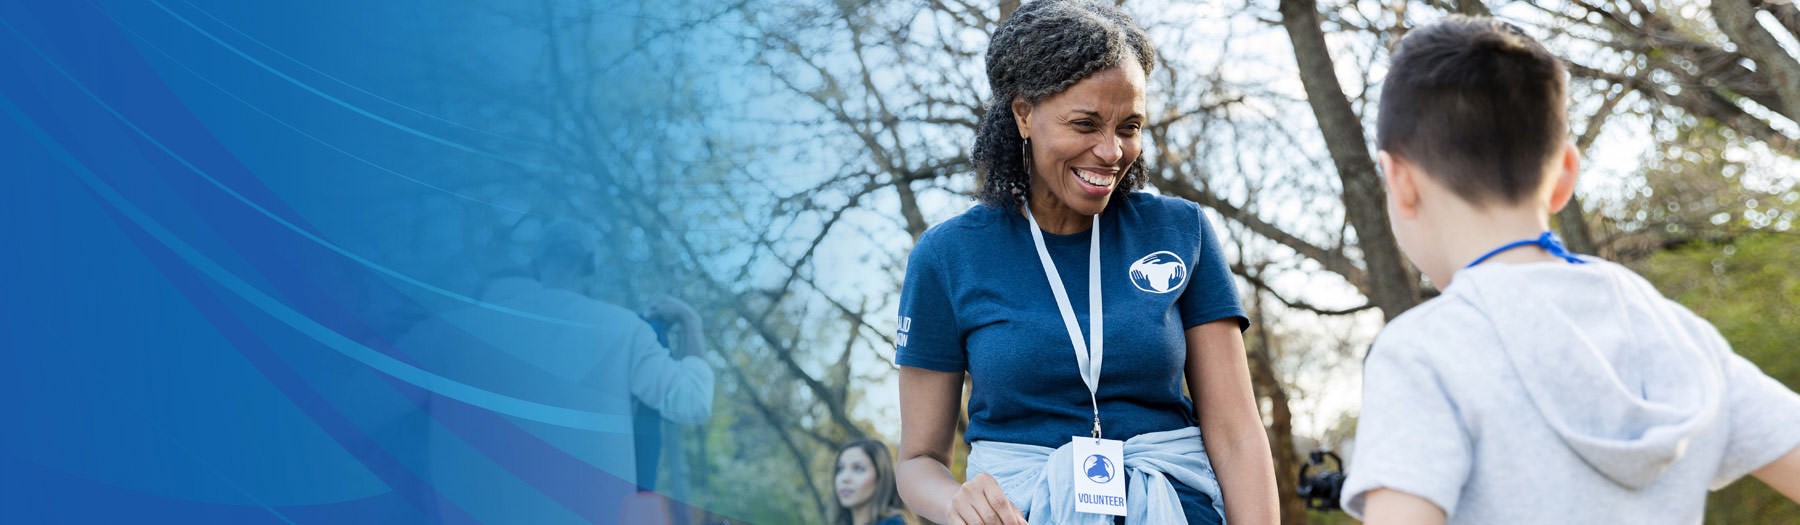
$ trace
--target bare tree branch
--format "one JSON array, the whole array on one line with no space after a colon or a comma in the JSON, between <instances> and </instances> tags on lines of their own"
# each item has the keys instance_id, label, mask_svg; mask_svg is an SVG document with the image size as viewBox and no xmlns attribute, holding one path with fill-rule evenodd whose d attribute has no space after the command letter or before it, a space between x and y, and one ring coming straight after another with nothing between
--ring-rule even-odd
<instances>
[{"instance_id":1,"label":"bare tree branch","mask_svg":"<svg viewBox=\"0 0 1800 525\"><path fill-rule=\"evenodd\" d=\"M813 501L815 511L822 521L827 515L824 500L818 490L809 467L809 458L791 436L788 431L793 425L777 416L775 411L765 402L757 392L758 385L748 380L740 366L725 366L741 387L745 397L761 418L768 422L770 427L794 461L795 468L799 471ZM813 436L817 439L822 437Z\"/></svg>"},{"instance_id":2,"label":"bare tree branch","mask_svg":"<svg viewBox=\"0 0 1800 525\"><path fill-rule=\"evenodd\" d=\"M1384 191L1369 153L1361 122L1344 96L1318 20L1318 9L1315 0L1283 0L1280 4L1283 25L1292 41L1302 83L1341 182L1345 214L1357 235L1368 273L1366 284L1374 303L1381 307L1386 318L1390 320L1418 302L1416 286L1399 254L1397 243L1388 227Z\"/></svg>"},{"instance_id":3,"label":"bare tree branch","mask_svg":"<svg viewBox=\"0 0 1800 525\"><path fill-rule=\"evenodd\" d=\"M1742 108L1720 95L1711 91L1683 88L1672 94L1646 78L1607 72L1573 62L1568 62L1570 73L1577 77L1601 80L1628 87L1653 100L1680 108L1697 117L1714 120L1750 138L1763 142L1776 152L1791 157L1800 158L1800 143L1772 127L1768 122L1751 115Z\"/></svg>"},{"instance_id":4,"label":"bare tree branch","mask_svg":"<svg viewBox=\"0 0 1800 525\"><path fill-rule=\"evenodd\" d=\"M1365 294L1368 280L1366 272L1354 263L1340 250L1323 248L1298 237L1275 225L1261 219L1211 192L1205 191L1183 180L1171 178L1155 178L1154 183L1158 188L1172 195L1193 201L1217 211L1224 217L1243 225L1251 231L1295 251L1302 256L1319 262L1325 269L1341 276Z\"/></svg>"},{"instance_id":5,"label":"bare tree branch","mask_svg":"<svg viewBox=\"0 0 1800 525\"><path fill-rule=\"evenodd\" d=\"M1791 0L1774 1L1770 0L1762 0L1760 8L1772 14L1773 18L1793 36L1796 40L1800 40L1800 8Z\"/></svg>"},{"instance_id":6,"label":"bare tree branch","mask_svg":"<svg viewBox=\"0 0 1800 525\"><path fill-rule=\"evenodd\" d=\"M1262 271L1251 271L1243 263L1230 265L1231 272L1243 278L1256 289L1267 294L1289 308L1308 311L1322 316L1337 316L1353 314L1378 307L1372 303L1346 308L1338 308L1334 309L1320 307L1303 300L1291 300L1286 298L1261 278Z\"/></svg>"}]
</instances>

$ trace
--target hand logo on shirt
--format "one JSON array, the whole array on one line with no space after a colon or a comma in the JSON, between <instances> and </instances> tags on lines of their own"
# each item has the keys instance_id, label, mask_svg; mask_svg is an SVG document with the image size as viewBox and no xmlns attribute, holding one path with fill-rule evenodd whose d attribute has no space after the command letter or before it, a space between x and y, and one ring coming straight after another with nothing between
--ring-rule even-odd
<instances>
[{"instance_id":1,"label":"hand logo on shirt","mask_svg":"<svg viewBox=\"0 0 1800 525\"><path fill-rule=\"evenodd\" d=\"M1104 456L1099 454L1095 454L1088 457L1084 464L1085 473L1092 482L1104 484L1112 480L1114 476L1114 466L1110 460Z\"/></svg>"},{"instance_id":2,"label":"hand logo on shirt","mask_svg":"<svg viewBox=\"0 0 1800 525\"><path fill-rule=\"evenodd\" d=\"M1179 257L1168 251L1158 251L1145 256L1130 265L1130 277L1135 286L1141 290L1152 293L1168 293L1179 288L1187 276L1187 267Z\"/></svg>"}]
</instances>

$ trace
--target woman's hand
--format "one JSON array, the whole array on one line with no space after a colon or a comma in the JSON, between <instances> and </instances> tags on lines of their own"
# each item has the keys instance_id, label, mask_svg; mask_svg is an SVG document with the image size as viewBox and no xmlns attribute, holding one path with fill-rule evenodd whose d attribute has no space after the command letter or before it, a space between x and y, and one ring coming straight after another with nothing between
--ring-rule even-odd
<instances>
[{"instance_id":1,"label":"woman's hand","mask_svg":"<svg viewBox=\"0 0 1800 525\"><path fill-rule=\"evenodd\" d=\"M1006 497L995 478L985 473L976 474L965 483L958 483L950 472L955 427L959 416L959 402L965 375L959 372L942 372L902 365L899 378L902 431L900 461L896 468L896 479L901 497L920 517L935 523L961 525L1026 525L1022 514Z\"/></svg>"},{"instance_id":2,"label":"woman's hand","mask_svg":"<svg viewBox=\"0 0 1800 525\"><path fill-rule=\"evenodd\" d=\"M987 473L980 473L963 484L950 500L946 514L951 518L948 524L955 525L1023 525L1027 523L1022 514L1006 497L995 479Z\"/></svg>"}]
</instances>

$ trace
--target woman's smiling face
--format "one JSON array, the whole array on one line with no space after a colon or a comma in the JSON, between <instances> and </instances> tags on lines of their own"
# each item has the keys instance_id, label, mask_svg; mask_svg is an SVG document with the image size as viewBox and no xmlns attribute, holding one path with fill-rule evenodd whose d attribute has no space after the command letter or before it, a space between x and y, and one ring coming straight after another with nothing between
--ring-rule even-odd
<instances>
[{"instance_id":1,"label":"woman's smiling face","mask_svg":"<svg viewBox=\"0 0 1800 525\"><path fill-rule=\"evenodd\" d=\"M1032 171L1030 198L1045 210L1064 208L1084 216L1092 216L1104 210L1114 190L1141 153L1141 133L1146 114L1145 73L1136 60L1129 57L1118 65L1103 69L1079 81L1064 91L1046 98L1034 105L1022 100L1014 100L1014 114L1022 134L1030 140Z\"/></svg>"}]
</instances>

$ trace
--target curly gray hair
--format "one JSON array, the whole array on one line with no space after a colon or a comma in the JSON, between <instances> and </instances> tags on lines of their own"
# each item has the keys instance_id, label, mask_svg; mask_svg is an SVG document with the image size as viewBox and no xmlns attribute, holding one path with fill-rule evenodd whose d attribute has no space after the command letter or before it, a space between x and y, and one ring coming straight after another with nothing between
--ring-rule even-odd
<instances>
[{"instance_id":1,"label":"curly gray hair","mask_svg":"<svg viewBox=\"0 0 1800 525\"><path fill-rule=\"evenodd\" d=\"M1011 105L1016 97L1033 104L1061 92L1098 71L1135 59L1147 75L1153 70L1156 53L1146 34L1129 15L1112 5L1086 0L1037 0L1019 7L992 35L985 63L992 96L978 129L972 159L983 180L979 198L989 205L1011 210L1019 204L1029 188L1030 176L1024 165L1023 145ZM1146 177L1142 162L1134 162L1115 191L1131 191L1143 186Z\"/></svg>"}]
</instances>

